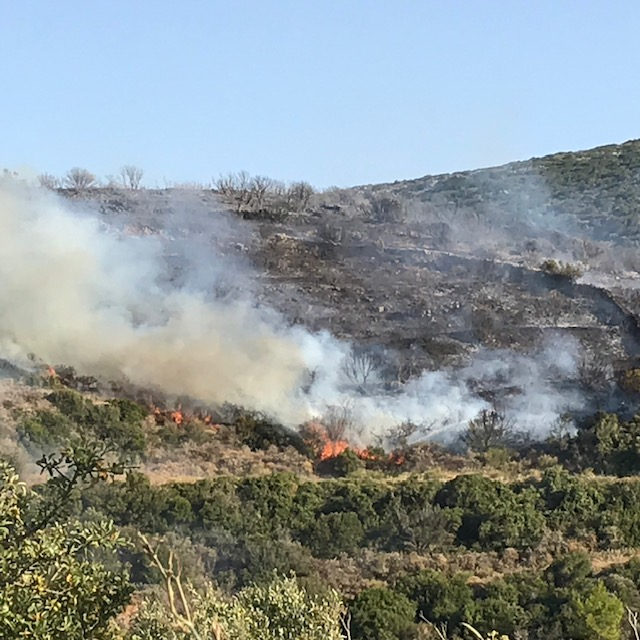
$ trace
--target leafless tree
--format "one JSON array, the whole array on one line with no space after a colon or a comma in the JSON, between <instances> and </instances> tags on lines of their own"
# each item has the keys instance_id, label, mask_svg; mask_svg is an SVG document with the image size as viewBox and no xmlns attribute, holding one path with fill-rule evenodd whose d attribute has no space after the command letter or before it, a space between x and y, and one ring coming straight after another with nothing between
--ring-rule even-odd
<instances>
[{"instance_id":1,"label":"leafless tree","mask_svg":"<svg viewBox=\"0 0 640 640\"><path fill-rule=\"evenodd\" d=\"M490 449L494 447L506 446L511 442L514 436L514 425L509 421L504 413L494 407L491 409L486 409L481 412L479 416L474 419L469 421L467 430L461 435L462 442L470 449L477 452L485 453Z\"/></svg>"},{"instance_id":2,"label":"leafless tree","mask_svg":"<svg viewBox=\"0 0 640 640\"><path fill-rule=\"evenodd\" d=\"M365 352L358 352L353 349L345 360L342 367L345 374L349 381L363 391L369 382L376 377L377 369L377 364L373 356Z\"/></svg>"},{"instance_id":3,"label":"leafless tree","mask_svg":"<svg viewBox=\"0 0 640 640\"><path fill-rule=\"evenodd\" d=\"M252 190L252 179L248 172L244 171L236 173L230 173L219 177L215 182L215 187L219 193L232 202L237 213L241 213L250 203Z\"/></svg>"},{"instance_id":4,"label":"leafless tree","mask_svg":"<svg viewBox=\"0 0 640 640\"><path fill-rule=\"evenodd\" d=\"M250 189L249 202L250 206L253 211L261 211L265 206L267 195L274 190L275 181L265 176L254 176L250 182Z\"/></svg>"},{"instance_id":5,"label":"leafless tree","mask_svg":"<svg viewBox=\"0 0 640 640\"><path fill-rule=\"evenodd\" d=\"M419 612L419 618L420 622L426 624L433 632L438 640L448 640L449 635L448 632L447 625L444 623L437 625L426 618L422 612Z\"/></svg>"},{"instance_id":6,"label":"leafless tree","mask_svg":"<svg viewBox=\"0 0 640 640\"><path fill-rule=\"evenodd\" d=\"M286 193L288 204L291 210L298 212L304 211L307 207L310 199L314 192L313 188L309 183L302 181L291 183Z\"/></svg>"},{"instance_id":7,"label":"leafless tree","mask_svg":"<svg viewBox=\"0 0 640 640\"><path fill-rule=\"evenodd\" d=\"M405 206L403 201L394 196L384 195L382 196L374 196L370 202L370 217L372 221L380 223L390 222L389 223L402 221L405 217Z\"/></svg>"},{"instance_id":8,"label":"leafless tree","mask_svg":"<svg viewBox=\"0 0 640 640\"><path fill-rule=\"evenodd\" d=\"M55 176L51 174L47 173L43 173L38 176L38 181L41 187L46 189L55 190L61 186L61 181Z\"/></svg>"},{"instance_id":9,"label":"leafless tree","mask_svg":"<svg viewBox=\"0 0 640 640\"><path fill-rule=\"evenodd\" d=\"M347 403L342 405L332 405L328 407L326 412L322 417L321 422L325 429L329 440L334 441L344 440L347 433L353 430L354 424L354 420L352 410Z\"/></svg>"},{"instance_id":10,"label":"leafless tree","mask_svg":"<svg viewBox=\"0 0 640 640\"><path fill-rule=\"evenodd\" d=\"M409 420L406 420L390 428L387 433L387 441L389 445L393 450L404 451L408 448L410 439L419 431L426 429L422 426ZM427 433L430 427L426 427Z\"/></svg>"},{"instance_id":11,"label":"leafless tree","mask_svg":"<svg viewBox=\"0 0 640 640\"><path fill-rule=\"evenodd\" d=\"M189 597L182 578L182 569L174 554L173 550L169 549L167 563L163 562L160 557L159 548L153 546L144 534L138 532L138 537L150 561L160 573L163 579L163 584L169 607L169 612L177 627L196 640L205 640L197 628L195 619L191 609ZM218 622L214 622L211 628L213 640L223 640L223 631L221 626Z\"/></svg>"},{"instance_id":12,"label":"leafless tree","mask_svg":"<svg viewBox=\"0 0 640 640\"><path fill-rule=\"evenodd\" d=\"M578 374L580 382L592 391L601 391L605 390L611 386L615 380L615 377L612 365L600 354L585 353L578 364Z\"/></svg>"},{"instance_id":13,"label":"leafless tree","mask_svg":"<svg viewBox=\"0 0 640 640\"><path fill-rule=\"evenodd\" d=\"M340 622L344 639L345 640L352 640L351 629L351 612L346 609L340 613Z\"/></svg>"},{"instance_id":14,"label":"leafless tree","mask_svg":"<svg viewBox=\"0 0 640 640\"><path fill-rule=\"evenodd\" d=\"M120 180L123 186L130 189L135 190L140 188L141 181L144 173L142 169L132 165L125 165L120 170Z\"/></svg>"},{"instance_id":15,"label":"leafless tree","mask_svg":"<svg viewBox=\"0 0 640 640\"><path fill-rule=\"evenodd\" d=\"M65 187L79 191L89 189L96 186L96 176L84 168L74 167L68 171L64 178L64 185Z\"/></svg>"}]
</instances>

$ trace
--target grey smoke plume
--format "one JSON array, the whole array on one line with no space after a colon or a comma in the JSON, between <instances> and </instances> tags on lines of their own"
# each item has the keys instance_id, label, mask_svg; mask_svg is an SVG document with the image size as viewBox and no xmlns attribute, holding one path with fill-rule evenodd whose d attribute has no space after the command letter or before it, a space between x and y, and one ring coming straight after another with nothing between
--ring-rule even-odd
<instances>
[{"instance_id":1,"label":"grey smoke plume","mask_svg":"<svg viewBox=\"0 0 640 640\"><path fill-rule=\"evenodd\" d=\"M158 237L137 237L103 225L98 218L74 213L56 197L5 180L0 184L0 357L24 366L32 353L44 362L69 364L82 373L127 380L137 385L159 390L170 396L186 396L210 405L229 402L268 414L286 424L295 425L322 415L328 406L348 406L356 423L366 430L347 435L366 443L393 425L408 420L431 429L431 433L460 431L488 402L472 390L471 379L488 381L509 375L525 391L509 403L521 426L536 429L576 403L576 397L558 392L544 382L554 370L563 375L576 366L573 345L568 349L564 369L558 370L558 348L540 358L481 356L462 371L427 372L392 393L374 380L366 389L345 374L345 363L351 356L351 347L326 333L313 334L300 327L291 327L280 314L268 308L257 306L250 296L211 295L228 264L213 251L208 253L210 283L196 277L168 278L166 257Z\"/></svg>"}]
</instances>

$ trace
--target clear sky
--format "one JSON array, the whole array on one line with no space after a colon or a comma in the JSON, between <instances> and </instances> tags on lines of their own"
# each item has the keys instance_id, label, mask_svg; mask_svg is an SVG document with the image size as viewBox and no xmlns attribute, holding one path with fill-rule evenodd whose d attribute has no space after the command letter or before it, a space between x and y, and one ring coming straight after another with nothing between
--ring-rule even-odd
<instances>
[{"instance_id":1,"label":"clear sky","mask_svg":"<svg viewBox=\"0 0 640 640\"><path fill-rule=\"evenodd\" d=\"M0 0L0 167L27 167L60 175L73 166L84 166L102 177L116 173L123 163L143 167L147 186L164 186L165 181L207 181L221 173L243 169L285 180L306 179L318 187L379 182L492 165L562 150L575 150L640 137L640 1L553 0L229 0L225 1L63 0Z\"/></svg>"}]
</instances>

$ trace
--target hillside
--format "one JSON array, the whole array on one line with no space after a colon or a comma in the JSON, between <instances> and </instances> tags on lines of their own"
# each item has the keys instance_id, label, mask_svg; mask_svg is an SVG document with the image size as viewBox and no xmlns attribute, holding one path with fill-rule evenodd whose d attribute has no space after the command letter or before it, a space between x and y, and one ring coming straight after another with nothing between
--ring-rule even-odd
<instances>
[{"instance_id":1,"label":"hillside","mask_svg":"<svg viewBox=\"0 0 640 640\"><path fill-rule=\"evenodd\" d=\"M117 188L60 190L54 199L17 188L0 201L6 232L0 247L5 252L0 376L0 553L2 598L12 605L0 612L0 636L93 637L114 640L272 640L277 637L342 640L469 640L469 622L488 640L503 632L513 640L620 640L637 637L640 602L640 300L635 228L639 143L633 142L468 172L312 194L302 182L285 190L269 182L258 195L247 188L140 190ZM279 424L278 415L302 417ZM30 486L18 484L13 467Z\"/></svg>"},{"instance_id":2,"label":"hillside","mask_svg":"<svg viewBox=\"0 0 640 640\"><path fill-rule=\"evenodd\" d=\"M559 153L496 167L432 176L386 184L364 187L373 192L386 191L404 198L415 198L437 210L448 211L452 206L458 210L473 209L477 215L500 216L529 220L571 217L578 228L584 230L594 239L608 239L626 243L636 241L638 237L638 204L640 200L640 140L632 140L621 144L604 146L584 151Z\"/></svg>"},{"instance_id":3,"label":"hillside","mask_svg":"<svg viewBox=\"0 0 640 640\"><path fill-rule=\"evenodd\" d=\"M612 381L639 361L640 349L638 274L639 262L635 245L635 212L640 201L640 141L575 153L563 153L494 168L314 194L300 211L274 214L267 200L256 212L237 199L237 194L203 190L91 190L81 194L65 192L77 206L97 206L105 221L134 233L162 237L175 279L194 265L185 254L213 251L234 266L229 289L248 290L258 303L279 309L289 321L316 331L325 329L373 359L388 382L403 382L425 370L467 367L481 394L511 395L509 377L521 355L535 359L552 344L574 362L560 377L545 363L535 367L548 386L567 385L583 396L579 403L588 408L634 407L635 399L623 397ZM497 357L508 364L505 371L490 376L483 362ZM593 377L602 378L594 390ZM506 348L511 356L496 355Z\"/></svg>"}]
</instances>

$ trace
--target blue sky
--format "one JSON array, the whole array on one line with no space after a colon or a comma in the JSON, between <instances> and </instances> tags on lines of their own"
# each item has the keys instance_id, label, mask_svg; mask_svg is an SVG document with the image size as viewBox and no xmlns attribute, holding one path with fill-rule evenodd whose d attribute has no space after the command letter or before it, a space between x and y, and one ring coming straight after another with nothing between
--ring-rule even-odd
<instances>
[{"instance_id":1,"label":"blue sky","mask_svg":"<svg viewBox=\"0 0 640 640\"><path fill-rule=\"evenodd\" d=\"M116 173L123 163L143 167L147 186L164 186L165 181L207 181L218 174L242 169L286 180L306 179L318 187L379 182L492 165L562 150L575 150L640 137L640 2L477 0L333 0L121 1L83 0L31 1L0 0L0 66L3 91L0 103L0 167L27 167L60 175L73 166L83 166L102 176Z\"/></svg>"}]
</instances>

